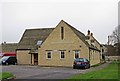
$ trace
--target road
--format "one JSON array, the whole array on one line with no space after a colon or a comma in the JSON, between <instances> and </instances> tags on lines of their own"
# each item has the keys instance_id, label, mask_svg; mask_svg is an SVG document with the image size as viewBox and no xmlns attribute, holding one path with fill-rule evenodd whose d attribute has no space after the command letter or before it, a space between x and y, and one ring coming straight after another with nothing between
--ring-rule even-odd
<instances>
[{"instance_id":1,"label":"road","mask_svg":"<svg viewBox=\"0 0 120 81\"><path fill-rule=\"evenodd\" d=\"M45 67L31 66L26 66L14 65L10 65L8 66L2 66L2 71L5 72L10 72L14 74L15 74L17 80L18 79L64 79L70 76L76 74L83 73L88 70L81 70L69 68L57 67Z\"/></svg>"},{"instance_id":2,"label":"road","mask_svg":"<svg viewBox=\"0 0 120 81\"><path fill-rule=\"evenodd\" d=\"M74 69L70 68L58 67L45 67L35 66L21 65L12 65L4 66L0 66L1 67L3 72L9 72L13 73L16 77L16 79L65 79L69 78L69 77L74 75L77 74L85 73L91 71L100 69L105 67L110 63L107 63L100 66L96 67L89 68L91 69L85 69L87 70L83 69Z\"/></svg>"}]
</instances>

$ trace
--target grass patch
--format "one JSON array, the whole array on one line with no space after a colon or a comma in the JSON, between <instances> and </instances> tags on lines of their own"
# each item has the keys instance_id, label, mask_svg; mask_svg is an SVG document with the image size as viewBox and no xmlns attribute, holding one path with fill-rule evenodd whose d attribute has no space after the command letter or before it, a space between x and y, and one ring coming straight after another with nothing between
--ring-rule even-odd
<instances>
[{"instance_id":1,"label":"grass patch","mask_svg":"<svg viewBox=\"0 0 120 81\"><path fill-rule=\"evenodd\" d=\"M103 63L99 63L91 66L92 67L96 67L101 65L107 62L101 62Z\"/></svg>"},{"instance_id":2,"label":"grass patch","mask_svg":"<svg viewBox=\"0 0 120 81\"><path fill-rule=\"evenodd\" d=\"M73 76L68 79L118 79L119 78L118 75L118 65L120 62L113 62L110 64L105 68L100 70L94 71L87 73Z\"/></svg>"},{"instance_id":3,"label":"grass patch","mask_svg":"<svg viewBox=\"0 0 120 81\"><path fill-rule=\"evenodd\" d=\"M93 65L90 67L96 67L102 65L101 63Z\"/></svg>"},{"instance_id":4,"label":"grass patch","mask_svg":"<svg viewBox=\"0 0 120 81\"><path fill-rule=\"evenodd\" d=\"M0 73L0 80L6 79L14 76L13 75L12 73L4 72L2 73Z\"/></svg>"}]
</instances>

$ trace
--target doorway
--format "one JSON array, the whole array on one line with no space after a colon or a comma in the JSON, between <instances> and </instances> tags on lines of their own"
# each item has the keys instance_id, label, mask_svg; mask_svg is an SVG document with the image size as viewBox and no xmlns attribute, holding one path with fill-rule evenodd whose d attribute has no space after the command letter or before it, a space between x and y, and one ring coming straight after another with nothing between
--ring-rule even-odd
<instances>
[{"instance_id":1,"label":"doorway","mask_svg":"<svg viewBox=\"0 0 120 81\"><path fill-rule=\"evenodd\" d=\"M38 53L36 54L34 54L34 65L38 65Z\"/></svg>"}]
</instances>

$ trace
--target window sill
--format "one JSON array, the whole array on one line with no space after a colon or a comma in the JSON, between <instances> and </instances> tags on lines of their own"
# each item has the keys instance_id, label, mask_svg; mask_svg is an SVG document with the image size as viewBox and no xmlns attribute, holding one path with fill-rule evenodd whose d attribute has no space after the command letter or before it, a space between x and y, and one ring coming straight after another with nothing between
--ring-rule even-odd
<instances>
[{"instance_id":1,"label":"window sill","mask_svg":"<svg viewBox=\"0 0 120 81\"><path fill-rule=\"evenodd\" d=\"M46 60L51 60L53 58L46 58Z\"/></svg>"},{"instance_id":2,"label":"window sill","mask_svg":"<svg viewBox=\"0 0 120 81\"><path fill-rule=\"evenodd\" d=\"M61 58L59 59L64 61L66 59L63 58Z\"/></svg>"}]
</instances>

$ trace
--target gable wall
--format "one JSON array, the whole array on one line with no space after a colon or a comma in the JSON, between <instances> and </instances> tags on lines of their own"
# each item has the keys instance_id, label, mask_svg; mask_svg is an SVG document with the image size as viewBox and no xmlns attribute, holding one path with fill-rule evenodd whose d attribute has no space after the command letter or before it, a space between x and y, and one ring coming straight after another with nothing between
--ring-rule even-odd
<instances>
[{"instance_id":1,"label":"gable wall","mask_svg":"<svg viewBox=\"0 0 120 81\"><path fill-rule=\"evenodd\" d=\"M38 54L38 62L39 64L37 65L46 66L68 66L68 67L73 65L74 55L74 50L80 50L80 57L82 57L89 58L88 54L89 55L88 51L89 52L88 48L76 35L71 29L71 28L66 25L66 24L62 22L58 24L58 25L48 37L44 43L42 45L40 49L39 47ZM46 59L46 50L51 50L52 52L52 59ZM60 59L60 50L65 50L65 59ZM61 27L64 27L64 38L62 41L61 36Z\"/></svg>"}]
</instances>

